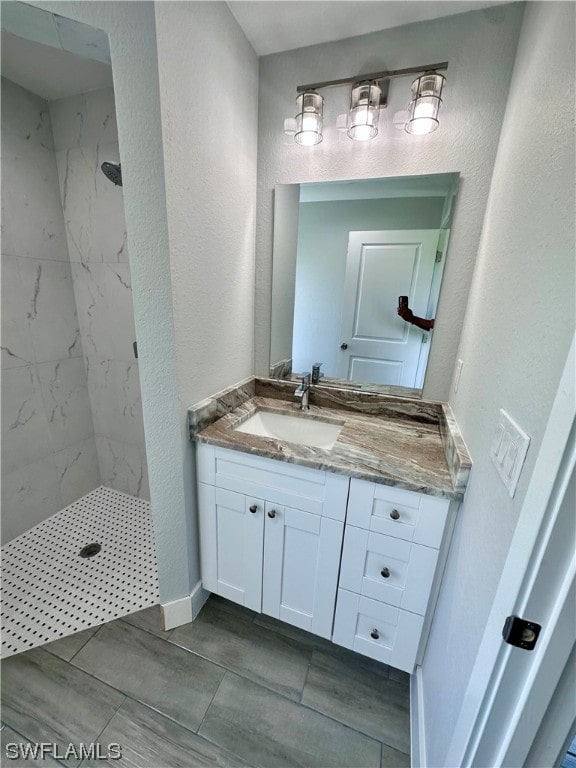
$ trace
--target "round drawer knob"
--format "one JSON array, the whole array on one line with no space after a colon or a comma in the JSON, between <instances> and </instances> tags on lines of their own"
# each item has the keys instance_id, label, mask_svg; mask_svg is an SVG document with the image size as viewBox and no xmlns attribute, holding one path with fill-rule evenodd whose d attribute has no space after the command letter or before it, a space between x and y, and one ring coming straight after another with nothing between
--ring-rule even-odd
<instances>
[{"instance_id":1,"label":"round drawer knob","mask_svg":"<svg viewBox=\"0 0 576 768\"><path fill-rule=\"evenodd\" d=\"M249 511L254 514L255 513L257 512L257 505L253 505L249 507Z\"/></svg>"},{"instance_id":2,"label":"round drawer knob","mask_svg":"<svg viewBox=\"0 0 576 768\"><path fill-rule=\"evenodd\" d=\"M340 346L340 347L342 350L346 350L348 348L348 344L346 343L342 343Z\"/></svg>"},{"instance_id":3,"label":"round drawer knob","mask_svg":"<svg viewBox=\"0 0 576 768\"><path fill-rule=\"evenodd\" d=\"M276 514L276 510L269 510L268 513L267 512L269 518L275 518Z\"/></svg>"},{"instance_id":4,"label":"round drawer knob","mask_svg":"<svg viewBox=\"0 0 576 768\"><path fill-rule=\"evenodd\" d=\"M389 578L390 576L390 570L386 567L384 567L381 571L381 576L384 578Z\"/></svg>"},{"instance_id":5,"label":"round drawer knob","mask_svg":"<svg viewBox=\"0 0 576 768\"><path fill-rule=\"evenodd\" d=\"M370 634L371 638L375 640L378 640L380 636L379 632L377 629L373 629Z\"/></svg>"},{"instance_id":6,"label":"round drawer knob","mask_svg":"<svg viewBox=\"0 0 576 768\"><path fill-rule=\"evenodd\" d=\"M400 514L398 510L394 509L390 512L390 518L394 520L398 520L400 518Z\"/></svg>"}]
</instances>

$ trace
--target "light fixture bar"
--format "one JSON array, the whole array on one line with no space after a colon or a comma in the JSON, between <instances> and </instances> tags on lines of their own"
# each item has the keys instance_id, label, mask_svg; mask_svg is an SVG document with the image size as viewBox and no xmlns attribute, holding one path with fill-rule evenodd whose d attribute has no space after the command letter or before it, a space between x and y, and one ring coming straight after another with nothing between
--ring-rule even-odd
<instances>
[{"instance_id":1,"label":"light fixture bar","mask_svg":"<svg viewBox=\"0 0 576 768\"><path fill-rule=\"evenodd\" d=\"M419 74L429 71L444 70L448 69L448 62L441 62L441 63L403 69L378 72L369 74L357 75L353 77L321 82L299 86L297 88L297 92L300 93L307 91L339 86L367 81L376 81Z\"/></svg>"}]
</instances>

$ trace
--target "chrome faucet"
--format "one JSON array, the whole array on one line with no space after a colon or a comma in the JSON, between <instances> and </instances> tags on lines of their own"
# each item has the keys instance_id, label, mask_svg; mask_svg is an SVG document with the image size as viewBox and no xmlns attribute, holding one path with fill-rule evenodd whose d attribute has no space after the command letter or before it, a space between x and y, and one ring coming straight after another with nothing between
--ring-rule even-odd
<instances>
[{"instance_id":1,"label":"chrome faucet","mask_svg":"<svg viewBox=\"0 0 576 768\"><path fill-rule=\"evenodd\" d=\"M311 377L309 373L303 376L300 386L295 390L294 395L297 397L301 398L301 402L300 407L301 410L309 410L309 403L310 381Z\"/></svg>"}]
</instances>

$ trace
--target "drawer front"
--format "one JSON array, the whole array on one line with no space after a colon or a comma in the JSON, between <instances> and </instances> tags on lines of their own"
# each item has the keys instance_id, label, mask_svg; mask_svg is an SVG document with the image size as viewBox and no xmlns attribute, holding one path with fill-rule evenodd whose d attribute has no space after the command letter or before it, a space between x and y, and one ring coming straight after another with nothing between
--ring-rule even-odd
<instances>
[{"instance_id":1,"label":"drawer front","mask_svg":"<svg viewBox=\"0 0 576 768\"><path fill-rule=\"evenodd\" d=\"M333 642L412 674L414 670L423 624L423 617L390 606L339 588L338 593L333 638Z\"/></svg>"},{"instance_id":2,"label":"drawer front","mask_svg":"<svg viewBox=\"0 0 576 768\"><path fill-rule=\"evenodd\" d=\"M345 519L349 481L348 477L284 462L204 444L198 444L198 480L217 487L269 500L277 504L332 518L341 521Z\"/></svg>"},{"instance_id":3,"label":"drawer front","mask_svg":"<svg viewBox=\"0 0 576 768\"><path fill-rule=\"evenodd\" d=\"M450 502L448 500L356 479L351 480L347 522L351 525L438 549L441 544Z\"/></svg>"},{"instance_id":4,"label":"drawer front","mask_svg":"<svg viewBox=\"0 0 576 768\"><path fill-rule=\"evenodd\" d=\"M423 616L426 612L438 557L438 550L346 525L346 529L341 568L340 587Z\"/></svg>"}]
</instances>

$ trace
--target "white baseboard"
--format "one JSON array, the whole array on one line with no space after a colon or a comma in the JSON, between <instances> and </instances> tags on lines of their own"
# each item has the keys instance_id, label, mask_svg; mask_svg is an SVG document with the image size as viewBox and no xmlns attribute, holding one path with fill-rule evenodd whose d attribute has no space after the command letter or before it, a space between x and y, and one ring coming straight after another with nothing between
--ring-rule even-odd
<instances>
[{"instance_id":1,"label":"white baseboard","mask_svg":"<svg viewBox=\"0 0 576 768\"><path fill-rule=\"evenodd\" d=\"M424 706L422 668L418 665L415 672L410 679L410 720L411 742L411 768L427 768L427 763L425 729Z\"/></svg>"},{"instance_id":2,"label":"white baseboard","mask_svg":"<svg viewBox=\"0 0 576 768\"><path fill-rule=\"evenodd\" d=\"M182 625L192 622L198 615L201 609L211 593L203 588L200 580L194 588L191 594L187 596L161 605L162 626L164 630L170 630Z\"/></svg>"}]
</instances>

